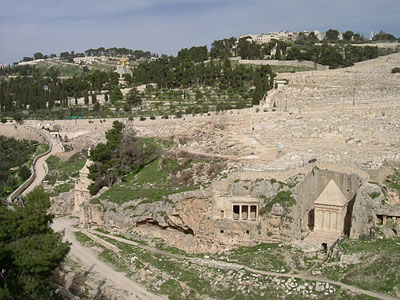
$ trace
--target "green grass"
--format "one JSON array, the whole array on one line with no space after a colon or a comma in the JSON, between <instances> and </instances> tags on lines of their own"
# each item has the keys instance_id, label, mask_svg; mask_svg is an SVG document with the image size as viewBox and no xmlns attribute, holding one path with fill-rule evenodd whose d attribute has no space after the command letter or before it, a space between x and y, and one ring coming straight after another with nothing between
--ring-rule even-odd
<instances>
[{"instance_id":1,"label":"green grass","mask_svg":"<svg viewBox=\"0 0 400 300\"><path fill-rule=\"evenodd\" d=\"M161 285L160 289L160 293L168 296L168 299L173 300L178 300L183 299L181 296L183 290L179 282L175 280L171 279L166 281Z\"/></svg>"},{"instance_id":2,"label":"green grass","mask_svg":"<svg viewBox=\"0 0 400 300\"><path fill-rule=\"evenodd\" d=\"M98 199L106 200L111 202L120 204L137 199L143 199L139 204L167 200L167 196L173 194L190 190L191 190L195 187L174 187L169 184L168 177L171 165L170 162L163 166L163 160L159 157L151 162L145 167L137 172L132 173L127 176L125 182L115 185L101 195ZM136 207L131 207L129 208L133 209Z\"/></svg>"},{"instance_id":3,"label":"green grass","mask_svg":"<svg viewBox=\"0 0 400 300\"><path fill-rule=\"evenodd\" d=\"M63 183L56 186L55 187L50 194L51 197L55 197L62 193L69 192L70 190L74 188L74 184L70 183Z\"/></svg>"},{"instance_id":4,"label":"green grass","mask_svg":"<svg viewBox=\"0 0 400 300\"><path fill-rule=\"evenodd\" d=\"M86 235L80 232L74 232L74 234L76 238L78 241L86 246L93 246L97 244L90 238Z\"/></svg>"},{"instance_id":5,"label":"green grass","mask_svg":"<svg viewBox=\"0 0 400 300\"><path fill-rule=\"evenodd\" d=\"M46 161L50 172L46 175L45 180L49 181L49 184L54 184L58 181L66 181L70 179L70 177L77 177L80 169L82 169L85 164L86 160L86 156L81 151L71 156L67 161L63 161L55 156L50 156Z\"/></svg>"},{"instance_id":6,"label":"green grass","mask_svg":"<svg viewBox=\"0 0 400 300\"><path fill-rule=\"evenodd\" d=\"M90 203L93 204L97 205L95 204L101 204L100 199L96 197L91 199L90 198Z\"/></svg>"},{"instance_id":7,"label":"green grass","mask_svg":"<svg viewBox=\"0 0 400 300\"><path fill-rule=\"evenodd\" d=\"M378 192L375 191L371 193L368 195L372 198L370 199L375 199L381 195L381 194L382 193Z\"/></svg>"},{"instance_id":8,"label":"green grass","mask_svg":"<svg viewBox=\"0 0 400 300\"><path fill-rule=\"evenodd\" d=\"M119 242L112 239L101 237L106 241L118 247L121 251L116 253L106 249L93 241L83 234L79 234L81 242L87 245L95 245L103 250L99 257L110 264L115 268L125 273L134 280L145 286L148 290L165 295L170 299L234 299L309 299L300 292L290 289L292 294L288 294L288 289L285 284L290 279L286 278L280 278L281 282L278 286L269 276L253 273L243 270L227 270L199 265L182 258L175 258L150 252L144 249ZM229 257L231 262L234 256L240 264L247 265L254 268L255 260L260 265L266 265L262 260L266 256L270 259L283 261L281 257L276 255L281 253L291 254L298 251L290 247L277 244L263 244L255 247L244 247L222 254ZM312 294L316 295L318 299L349 299L368 300L373 298L361 295L355 296L335 285L336 292L329 295L314 290ZM305 281L298 279L291 279L296 285L315 284L311 281ZM147 277L141 275L143 271L147 273ZM278 263L280 269L283 263Z\"/></svg>"},{"instance_id":9,"label":"green grass","mask_svg":"<svg viewBox=\"0 0 400 300\"><path fill-rule=\"evenodd\" d=\"M335 263L341 258L333 256L328 263L334 263L325 267L321 267L322 274L332 279L341 281L347 284L354 285L364 289L389 294L395 297L395 290L400 291L400 260L400 239L378 239L370 241L352 240L345 238L340 241L338 246L342 253L346 255L356 254L361 255L360 260L362 263L348 265L345 267L338 267Z\"/></svg>"},{"instance_id":10,"label":"green grass","mask_svg":"<svg viewBox=\"0 0 400 300\"><path fill-rule=\"evenodd\" d=\"M385 180L385 184L390 188L394 190L400 195L400 172L395 172L395 174L388 176L389 177Z\"/></svg>"},{"instance_id":11,"label":"green grass","mask_svg":"<svg viewBox=\"0 0 400 300\"><path fill-rule=\"evenodd\" d=\"M35 65L43 74L47 72L47 71L51 69L54 70L59 71L61 76L70 76L81 75L83 72L83 67L78 65L75 65L64 62L60 60L61 61L46 61L40 62Z\"/></svg>"},{"instance_id":12,"label":"green grass","mask_svg":"<svg viewBox=\"0 0 400 300\"><path fill-rule=\"evenodd\" d=\"M117 242L111 239L105 239L109 242L112 243L122 250L122 254L130 256L133 254L137 258L135 265L138 269L147 268L145 265L151 265L151 267L157 269L171 278L176 282L169 281L170 279L164 282L161 286L160 292L164 292L169 296L175 297L174 299L180 299L180 297L176 292L181 293L179 281L192 289L194 293L191 299L199 299L194 295L208 295L217 299L230 299L236 294L230 290L232 289L220 290L216 290L212 285L215 276L209 277L206 274L215 272L219 273L226 272L207 267L202 267L202 276L199 276L200 274L197 266L192 264L182 265L184 261L173 259L163 255L155 254L149 252L136 247Z\"/></svg>"},{"instance_id":13,"label":"green grass","mask_svg":"<svg viewBox=\"0 0 400 300\"><path fill-rule=\"evenodd\" d=\"M274 270L280 271L281 269L285 269L285 273L289 272L291 269L287 264L284 259L282 252L292 250L292 248L287 246L282 245L275 243L263 243L257 246L249 247L240 247L223 255L228 258L230 262L234 262L251 267L257 269L269 271Z\"/></svg>"},{"instance_id":14,"label":"green grass","mask_svg":"<svg viewBox=\"0 0 400 300\"><path fill-rule=\"evenodd\" d=\"M26 164L29 169L32 166L33 162L34 159L38 156L44 153L49 150L49 145L45 144L38 144L35 152Z\"/></svg>"},{"instance_id":15,"label":"green grass","mask_svg":"<svg viewBox=\"0 0 400 300\"><path fill-rule=\"evenodd\" d=\"M264 215L271 212L272 208L275 203L279 203L284 209L285 210L285 214L287 214L290 212L290 208L297 203L296 202L295 200L292 196L292 192L290 191L281 191L272 199L266 199L264 200L265 206L260 209L260 215Z\"/></svg>"},{"instance_id":16,"label":"green grass","mask_svg":"<svg viewBox=\"0 0 400 300\"><path fill-rule=\"evenodd\" d=\"M109 263L110 264L118 271L122 272L129 273L129 269L118 257L113 251L103 248L103 251L99 254L99 258L104 261Z\"/></svg>"}]
</instances>

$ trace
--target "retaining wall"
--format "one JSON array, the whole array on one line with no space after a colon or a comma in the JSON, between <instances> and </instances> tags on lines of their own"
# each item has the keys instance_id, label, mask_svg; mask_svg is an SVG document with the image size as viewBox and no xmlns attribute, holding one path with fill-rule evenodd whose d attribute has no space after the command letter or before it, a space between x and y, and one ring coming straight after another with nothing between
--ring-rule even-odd
<instances>
[{"instance_id":1,"label":"retaining wall","mask_svg":"<svg viewBox=\"0 0 400 300\"><path fill-rule=\"evenodd\" d=\"M14 124L12 125L7 124L4 124L0 125L0 135L6 136L6 137L18 139L22 140L23 139L36 141L40 143L47 143L47 145L49 141L47 139L45 135L38 130L27 126Z\"/></svg>"},{"instance_id":2,"label":"retaining wall","mask_svg":"<svg viewBox=\"0 0 400 300\"><path fill-rule=\"evenodd\" d=\"M322 162L317 162L308 164L303 167L293 168L269 168L257 170L243 168L240 172L233 175L236 179L245 180L249 180L253 181L257 179L275 179L279 181L285 182L291 177L295 176L299 174L309 174L315 166L322 170L327 170L350 175L354 174L364 181L369 179L369 174L355 166L346 166L337 164Z\"/></svg>"},{"instance_id":3,"label":"retaining wall","mask_svg":"<svg viewBox=\"0 0 400 300\"><path fill-rule=\"evenodd\" d=\"M329 66L322 65L311 61L289 60L285 61L273 60L251 60L232 58L231 60L237 61L242 64L261 65L276 65L287 66L300 67L304 67L311 68L318 71L324 70L328 70Z\"/></svg>"},{"instance_id":4,"label":"retaining wall","mask_svg":"<svg viewBox=\"0 0 400 300\"><path fill-rule=\"evenodd\" d=\"M52 143L49 136L37 129L25 126L19 125L2 125L0 128L0 134L9 137L13 137L17 139L22 139L38 141L40 143L45 143L49 145L49 150L41 154L34 158L31 168L31 176L10 195L7 199L9 203L19 197L30 184L35 180L36 176L35 166L38 159L48 154L52 151Z\"/></svg>"}]
</instances>

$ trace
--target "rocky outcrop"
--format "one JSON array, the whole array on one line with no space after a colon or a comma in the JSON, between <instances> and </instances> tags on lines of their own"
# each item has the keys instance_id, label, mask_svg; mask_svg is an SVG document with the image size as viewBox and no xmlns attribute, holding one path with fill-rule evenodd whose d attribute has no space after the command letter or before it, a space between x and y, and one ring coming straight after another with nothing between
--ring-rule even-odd
<instances>
[{"instance_id":1,"label":"rocky outcrop","mask_svg":"<svg viewBox=\"0 0 400 300\"><path fill-rule=\"evenodd\" d=\"M348 174L315 168L308 174L298 176L287 183L274 180L215 180L209 189L192 191L171 195L164 201L150 202L144 199L139 199L119 205L102 199L98 205L86 201L81 207L81 225L91 227L103 227L105 230L130 236L141 235L149 240L162 239L165 244L183 249L189 252L216 251L240 245L249 246L264 242L278 242L297 243L312 237L314 222L314 213L315 202L329 183L333 180L346 202L346 209L338 222L341 232L353 238L371 235L379 222L379 216L398 216L400 207L392 204L397 201L395 197L391 204L379 185L366 182L354 174ZM382 230L385 236L397 235L399 231L395 225L393 230ZM240 208L240 213L233 211ZM389 223L393 220L388 218Z\"/></svg>"},{"instance_id":2,"label":"rocky outcrop","mask_svg":"<svg viewBox=\"0 0 400 300\"><path fill-rule=\"evenodd\" d=\"M350 238L358 239L359 238L374 236L381 233L384 236L390 238L394 236L400 236L400 206L397 202L398 193L391 191L384 192L384 188L374 183L367 183L360 187L360 188L354 204L351 223Z\"/></svg>"},{"instance_id":3,"label":"rocky outcrop","mask_svg":"<svg viewBox=\"0 0 400 300\"><path fill-rule=\"evenodd\" d=\"M214 193L210 190L197 190L199 191L186 192L174 195L173 194L170 198L174 199L177 203L175 210L167 217L168 223L171 227L186 233L189 233L193 235L199 232L200 225L204 218L211 209L211 203L210 198Z\"/></svg>"},{"instance_id":4,"label":"rocky outcrop","mask_svg":"<svg viewBox=\"0 0 400 300\"><path fill-rule=\"evenodd\" d=\"M63 215L70 214L73 212L74 206L74 195L73 191L69 191L69 192L62 193L56 197L52 197L51 200L51 205L50 212L56 215Z\"/></svg>"}]
</instances>

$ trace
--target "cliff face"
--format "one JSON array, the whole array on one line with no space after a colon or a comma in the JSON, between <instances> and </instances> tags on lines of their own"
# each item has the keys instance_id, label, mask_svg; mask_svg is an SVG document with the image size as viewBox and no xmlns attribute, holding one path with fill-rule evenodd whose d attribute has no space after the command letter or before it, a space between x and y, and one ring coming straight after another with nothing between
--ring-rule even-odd
<instances>
[{"instance_id":1,"label":"cliff face","mask_svg":"<svg viewBox=\"0 0 400 300\"><path fill-rule=\"evenodd\" d=\"M350 232L350 238L356 239L379 235L389 238L396 236L400 237L400 207L399 194L395 191L380 186L374 183L367 183L360 187L359 191L355 200L352 217L352 224Z\"/></svg>"},{"instance_id":2,"label":"cliff face","mask_svg":"<svg viewBox=\"0 0 400 300\"><path fill-rule=\"evenodd\" d=\"M211 252L240 245L248 246L263 242L283 242L294 243L308 237L313 231L313 213L315 201L330 181L334 180L347 201L346 215L342 221L344 225L343 232L353 238L359 238L366 235L371 235L379 222L383 222L383 216L389 216L389 224L397 214L400 222L400 208L397 197L388 198L388 193L384 193L379 185L369 183L360 179L358 175L315 169L308 174L298 176L287 183L271 180L239 181L223 180L215 181L209 189L193 191L170 195L167 200L149 203L140 199L119 205L103 200L98 204L91 204L89 200L81 206L81 226L101 227L108 231L134 237L139 236L146 239L151 243L153 239L161 239L167 245L177 247L189 252ZM395 230L388 233L396 233L400 232Z\"/></svg>"},{"instance_id":3,"label":"cliff face","mask_svg":"<svg viewBox=\"0 0 400 300\"><path fill-rule=\"evenodd\" d=\"M239 182L219 181L210 189L185 192L169 196L168 200L141 204L141 200L131 201L120 205L101 200L100 204L93 204L87 201L82 204L80 218L81 226L90 227L100 227L111 232L134 236L137 234L150 240L156 238L161 239L168 245L177 247L192 252L217 251L222 248L240 245L251 245L265 241L290 241L290 221L291 207L285 208L278 203L273 204L261 215L251 220L249 214L246 220L234 220L227 215L222 217L216 207L222 205L228 214L232 207L232 197L250 205L254 205L259 210L268 205L270 200L280 192L290 192L289 188L282 183L266 181L262 181L252 182L247 181Z\"/></svg>"}]
</instances>

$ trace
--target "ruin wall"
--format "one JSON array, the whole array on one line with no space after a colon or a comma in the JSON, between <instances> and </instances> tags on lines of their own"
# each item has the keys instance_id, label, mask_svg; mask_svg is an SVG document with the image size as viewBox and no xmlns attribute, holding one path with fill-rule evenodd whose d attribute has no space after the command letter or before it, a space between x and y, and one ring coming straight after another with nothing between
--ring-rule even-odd
<instances>
[{"instance_id":1,"label":"ruin wall","mask_svg":"<svg viewBox=\"0 0 400 300\"><path fill-rule=\"evenodd\" d=\"M291 61L270 60L250 60L233 58L232 60L237 60L239 63L243 64L260 65L279 65L284 66L303 67L310 68L314 69L318 71L324 70L328 70L329 66L322 65L311 61L289 60Z\"/></svg>"}]
</instances>

